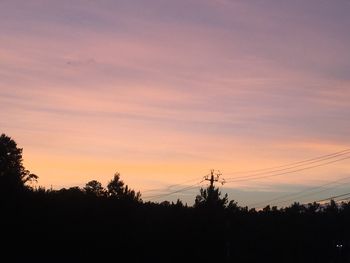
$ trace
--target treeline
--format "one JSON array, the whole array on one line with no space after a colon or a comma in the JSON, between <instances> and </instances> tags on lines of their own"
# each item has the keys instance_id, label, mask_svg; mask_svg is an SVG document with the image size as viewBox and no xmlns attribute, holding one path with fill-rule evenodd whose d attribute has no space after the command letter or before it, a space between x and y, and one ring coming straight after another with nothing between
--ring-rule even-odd
<instances>
[{"instance_id":1,"label":"treeline","mask_svg":"<svg viewBox=\"0 0 350 263\"><path fill-rule=\"evenodd\" d=\"M105 262L286 262L328 262L350 262L349 248L350 244L350 202L338 204L333 201L327 204L314 203L303 205L296 203L284 208L280 208L267 206L259 211L240 206L234 201L229 201L227 195L222 196L219 189L211 185L200 191L193 206L188 206L181 201L156 203L143 201L141 193L133 190L121 180L120 174L116 173L105 188L96 180L89 181L83 188L75 187L57 190L30 187L30 183L39 178L25 169L23 165L22 151L11 138L3 134L0 138L0 187L1 235L2 239L1 252L2 259L8 257L10 262L81 262L88 261Z\"/></svg>"}]
</instances>

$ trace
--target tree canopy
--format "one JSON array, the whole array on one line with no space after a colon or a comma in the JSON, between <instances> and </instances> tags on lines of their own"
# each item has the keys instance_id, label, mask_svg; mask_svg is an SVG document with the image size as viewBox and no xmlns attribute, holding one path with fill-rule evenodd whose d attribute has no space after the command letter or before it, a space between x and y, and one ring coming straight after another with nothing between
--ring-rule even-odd
<instances>
[{"instance_id":1,"label":"tree canopy","mask_svg":"<svg viewBox=\"0 0 350 263\"><path fill-rule=\"evenodd\" d=\"M90 195L99 196L103 196L107 193L106 192L101 183L95 180L94 180L87 182L84 188L85 192Z\"/></svg>"},{"instance_id":2,"label":"tree canopy","mask_svg":"<svg viewBox=\"0 0 350 263\"><path fill-rule=\"evenodd\" d=\"M116 172L112 180L107 184L108 195L117 199L125 199L135 201L141 201L141 194L140 192L136 192L128 187L128 185L125 185L123 181L120 178L120 173Z\"/></svg>"},{"instance_id":3,"label":"tree canopy","mask_svg":"<svg viewBox=\"0 0 350 263\"><path fill-rule=\"evenodd\" d=\"M206 189L201 188L200 190L200 194L196 196L194 206L198 208L204 207L209 208L225 208L228 202L228 196L226 193L222 198L221 195L221 191L213 185L209 185Z\"/></svg>"},{"instance_id":4,"label":"tree canopy","mask_svg":"<svg viewBox=\"0 0 350 263\"><path fill-rule=\"evenodd\" d=\"M17 147L17 143L13 139L9 137L4 134L1 134L0 139L0 186L8 191L14 191L24 189L26 184L37 180L38 176L34 174L30 173L30 171L26 170L23 164L22 149Z\"/></svg>"},{"instance_id":5,"label":"tree canopy","mask_svg":"<svg viewBox=\"0 0 350 263\"><path fill-rule=\"evenodd\" d=\"M228 203L227 194L223 195L213 182L206 188L201 188L193 207L185 206L179 199L175 202L163 201L159 203L142 201L140 192L136 192L127 186L117 171L105 189L97 180L90 180L82 189L78 186L56 190L41 188L30 188L25 184L37 178L23 167L22 151L12 139L5 135L0 135L0 206L2 225L3 243L10 244L11 248L1 250L11 252L9 256L13 262L38 261L35 251L39 246L47 255L41 259L55 261L108 261L110 255L123 261L121 256L126 254L129 258L124 261L147 262L180 262L185 260L192 262L267 262L275 263L314 262L320 263L339 262L350 262L350 202L339 202L302 204L295 202L288 207L280 208L268 205L264 208L258 210L241 207L233 200ZM17 253L13 253L14 243L7 242L14 237L21 242ZM22 192L13 191L17 189L28 189ZM133 253L126 253L128 249ZM13 198L2 198L9 196Z\"/></svg>"}]
</instances>

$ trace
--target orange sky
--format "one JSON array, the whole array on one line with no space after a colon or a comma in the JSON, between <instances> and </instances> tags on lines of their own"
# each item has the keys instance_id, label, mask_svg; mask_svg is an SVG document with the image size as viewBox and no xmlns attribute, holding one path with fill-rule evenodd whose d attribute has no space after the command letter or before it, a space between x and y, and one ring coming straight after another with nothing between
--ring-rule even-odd
<instances>
[{"instance_id":1,"label":"orange sky","mask_svg":"<svg viewBox=\"0 0 350 263\"><path fill-rule=\"evenodd\" d=\"M96 179L106 184L118 170L125 182L137 190L160 188L159 193L166 193L168 185L191 180L197 182L212 169L219 169L225 177L232 177L232 172L270 167L339 151L348 148L350 105L350 68L349 3L345 1L330 2L326 1L293 2L267 1L262 5L260 1L150 1L138 3L131 1L107 1L97 4L93 1L14 1L2 1L0 8L0 125L0 131L14 138L23 149L26 168L39 175L39 185L58 188L85 184L89 180ZM244 204L317 185L347 176L350 163L346 160L324 167L267 179L224 185L230 197ZM197 190L163 198L172 200L180 197L191 204ZM332 189L322 195L327 197L336 190Z\"/></svg>"}]
</instances>

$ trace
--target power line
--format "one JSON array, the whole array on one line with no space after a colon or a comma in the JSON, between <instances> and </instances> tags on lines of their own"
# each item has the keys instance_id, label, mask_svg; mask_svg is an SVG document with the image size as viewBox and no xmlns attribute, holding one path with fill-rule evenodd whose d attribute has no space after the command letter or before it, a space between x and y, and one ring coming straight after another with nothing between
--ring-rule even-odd
<instances>
[{"instance_id":1,"label":"power line","mask_svg":"<svg viewBox=\"0 0 350 263\"><path fill-rule=\"evenodd\" d=\"M226 178L229 180L226 182L235 182L239 179L251 178L255 179L256 176L260 175L264 175L268 174L282 171L307 165L308 164L316 163L344 155L350 153L350 148L344 150L333 153L312 158L300 161L282 165L272 167L268 168L252 170L249 171L239 172L240 174L245 173L263 171L267 171L265 172L252 174L250 175L243 176L231 178ZM178 186L199 180L201 178L192 178L194 179L186 180L186 181L175 184L170 185L166 187L151 189L143 191L143 193L160 191L169 190ZM281 168L284 167L288 167L288 168L276 170L270 170L272 169ZM224 173L227 174L233 174L231 173ZM298 164L304 164L302 165L296 165ZM224 184L226 181L223 180ZM278 176L274 174L273 176Z\"/></svg>"},{"instance_id":2,"label":"power line","mask_svg":"<svg viewBox=\"0 0 350 263\"><path fill-rule=\"evenodd\" d=\"M219 182L222 184L226 183L224 179L219 179L220 175L221 175L220 171L217 171L215 174L215 170L211 170L210 174L207 175L203 177L203 179L199 182L190 186L179 189L175 191L173 191L169 193L154 195L145 197L146 199L151 198L150 200L167 196L177 193L182 192L196 188L197 188L198 184L199 186L202 182L206 181L210 181L211 188L212 186L213 188L214 182ZM171 186L168 187L168 188L169 189Z\"/></svg>"},{"instance_id":3,"label":"power line","mask_svg":"<svg viewBox=\"0 0 350 263\"><path fill-rule=\"evenodd\" d=\"M263 171L267 171L280 168L292 166L304 163L307 163L312 161L329 157L340 154L345 154L350 153L350 148L340 151L329 154L316 157L308 159L290 163L282 165L269 167L267 168L258 169L247 171L238 172L234 172L224 173L229 175L232 174L253 173Z\"/></svg>"},{"instance_id":4,"label":"power line","mask_svg":"<svg viewBox=\"0 0 350 263\"><path fill-rule=\"evenodd\" d=\"M178 193L190 190L198 187L198 185L199 185L205 180L203 180L198 183L194 184L190 186L185 187L169 193L154 195L143 197L150 200L148 201L152 200L167 196L177 193Z\"/></svg>"},{"instance_id":5,"label":"power line","mask_svg":"<svg viewBox=\"0 0 350 263\"><path fill-rule=\"evenodd\" d=\"M344 199L337 200L337 202L350 201L350 197L346 197L348 198L342 198Z\"/></svg>"},{"instance_id":6,"label":"power line","mask_svg":"<svg viewBox=\"0 0 350 263\"><path fill-rule=\"evenodd\" d=\"M178 193L188 191L194 189L198 188L196 187L198 186L193 185L191 186L177 190L178 191L174 191L170 193L156 195L144 197L144 198L148 199L148 201L154 200L157 199L168 196Z\"/></svg>"},{"instance_id":7,"label":"power line","mask_svg":"<svg viewBox=\"0 0 350 263\"><path fill-rule=\"evenodd\" d=\"M327 160L346 155L350 153L350 151L345 152L344 150L343 153L338 153L331 155L333 156L328 155L328 157L319 157L318 156L317 161L315 157L313 161L307 161L307 164L305 161L301 161L304 163L302 164L291 166L287 168L280 169L268 171L266 172L254 173L250 175L235 177L227 178L228 180L232 179L233 180L244 178L248 178L253 177L260 175L263 175L273 173L290 170L295 168L307 166L311 164L316 163L322 162Z\"/></svg>"},{"instance_id":8,"label":"power line","mask_svg":"<svg viewBox=\"0 0 350 263\"><path fill-rule=\"evenodd\" d=\"M200 180L202 178L200 177L196 178L193 178L189 180L184 181L179 183L170 185L160 188L157 188L145 190L144 189L143 193L150 192L156 192L165 191L169 190L178 186L181 186L188 183Z\"/></svg>"},{"instance_id":9,"label":"power line","mask_svg":"<svg viewBox=\"0 0 350 263\"><path fill-rule=\"evenodd\" d=\"M335 188L339 187L342 185L337 185L339 186L336 186L332 188L324 189L313 193L305 194L299 197L300 199L300 197L304 197L313 195L328 191ZM293 199L286 200L283 202L289 202L295 200L294 197Z\"/></svg>"},{"instance_id":10,"label":"power line","mask_svg":"<svg viewBox=\"0 0 350 263\"><path fill-rule=\"evenodd\" d=\"M323 202L328 200L332 200L337 198L342 197L349 195L350 195L350 192L347 193L335 196L330 197L325 199L322 199L314 202L318 203Z\"/></svg>"},{"instance_id":11,"label":"power line","mask_svg":"<svg viewBox=\"0 0 350 263\"><path fill-rule=\"evenodd\" d=\"M184 184L200 180L202 178L200 177L198 178L192 179L185 181L175 184L171 185L168 186L167 189L171 189L178 186L184 185Z\"/></svg>"},{"instance_id":12,"label":"power line","mask_svg":"<svg viewBox=\"0 0 350 263\"><path fill-rule=\"evenodd\" d=\"M298 196L303 193L319 189L327 186L330 185L341 182L342 181L350 179L350 177L348 176L346 177L333 181L314 187L309 188L298 192L296 193L292 193L284 195L268 200L261 202L251 204L250 207L254 207L259 206L263 204L275 205L275 204L287 202L295 200L295 198L291 199L284 200L284 198L292 196L298 197L298 198L316 194L322 192L333 189L342 185L336 185L338 186L328 188L321 191L313 192L309 194ZM273 202L275 201L280 201L278 202Z\"/></svg>"},{"instance_id":13,"label":"power line","mask_svg":"<svg viewBox=\"0 0 350 263\"><path fill-rule=\"evenodd\" d=\"M269 175L261 176L248 176L250 177L234 180L235 179L229 180L227 180L226 183L238 182L255 180L258 179L262 179L274 177L282 175L287 174L298 172L315 168L328 165L333 163L348 159L350 158L350 156L349 156L347 157L346 157L335 160L320 164L302 168L290 171L286 171L286 172Z\"/></svg>"},{"instance_id":14,"label":"power line","mask_svg":"<svg viewBox=\"0 0 350 263\"><path fill-rule=\"evenodd\" d=\"M344 160L349 159L350 156L333 160L332 159L346 155L350 153L350 148L344 150L329 154L292 163L263 169L253 170L249 172L266 171L252 174L233 178L228 178L228 181L223 180L222 183L226 183L240 182L261 179L273 177L282 175L287 174L294 173L319 167L327 165ZM198 183L178 189L174 191L167 193L147 196L143 198L151 198L153 199L168 196L173 194L182 192L190 190L195 188L199 185L205 180L209 180L208 174L204 179ZM168 190L186 183L191 182L198 180L194 178L181 183L170 185L168 187L159 189L151 189L143 192L161 191ZM325 185L313 188L307 191L318 189L327 185L332 184L332 182ZM278 200L276 197L275 199L269 201L273 201ZM304 191L302 191L296 195L298 195ZM332 161L324 162L328 160ZM309 165L317 163L315 165ZM282 169L276 169L278 168L284 168ZM249 171L245 172L248 173Z\"/></svg>"}]
</instances>

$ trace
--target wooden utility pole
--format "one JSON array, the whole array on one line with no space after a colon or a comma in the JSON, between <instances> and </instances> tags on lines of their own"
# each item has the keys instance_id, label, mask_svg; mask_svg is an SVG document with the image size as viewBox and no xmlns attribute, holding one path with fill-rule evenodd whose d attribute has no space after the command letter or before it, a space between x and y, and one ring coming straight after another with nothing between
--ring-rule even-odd
<instances>
[{"instance_id":1,"label":"wooden utility pole","mask_svg":"<svg viewBox=\"0 0 350 263\"><path fill-rule=\"evenodd\" d=\"M216 174L214 169L212 169L210 173L210 175L205 176L204 179L205 180L210 182L210 187L214 188L214 182L220 182L222 184L226 183L225 182L224 178L223 180L219 180L219 179L222 174L218 171Z\"/></svg>"},{"instance_id":2,"label":"wooden utility pole","mask_svg":"<svg viewBox=\"0 0 350 263\"><path fill-rule=\"evenodd\" d=\"M222 185L225 183L225 179L220 179L221 174L218 170L215 174L215 170L213 168L210 172L210 174L205 176L204 179L205 181L209 181L210 182L209 193L208 193L209 195L211 190L212 192L214 189L214 183L217 182L221 183ZM230 236L226 236L226 248L225 246L226 253L225 260L226 262L230 262L231 260L231 243L229 237ZM226 220L226 232L229 233L230 233L230 223L227 217Z\"/></svg>"}]
</instances>

